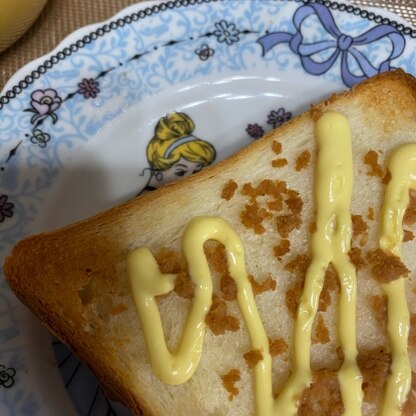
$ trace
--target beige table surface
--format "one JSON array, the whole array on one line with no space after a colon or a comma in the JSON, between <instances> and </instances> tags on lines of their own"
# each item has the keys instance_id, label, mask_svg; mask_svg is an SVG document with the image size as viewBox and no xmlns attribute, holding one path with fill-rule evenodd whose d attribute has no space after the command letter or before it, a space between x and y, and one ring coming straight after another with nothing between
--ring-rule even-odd
<instances>
[{"instance_id":1,"label":"beige table surface","mask_svg":"<svg viewBox=\"0 0 416 416\"><path fill-rule=\"evenodd\" d=\"M60 43L67 35L84 26L106 20L122 9L130 5L136 4L141 0L49 0L41 15L32 27L20 40L7 50L0 54L0 91L7 81L19 68L50 51ZM416 28L416 0L352 0L351 3L364 8L370 6L383 8L403 17Z\"/></svg>"}]
</instances>

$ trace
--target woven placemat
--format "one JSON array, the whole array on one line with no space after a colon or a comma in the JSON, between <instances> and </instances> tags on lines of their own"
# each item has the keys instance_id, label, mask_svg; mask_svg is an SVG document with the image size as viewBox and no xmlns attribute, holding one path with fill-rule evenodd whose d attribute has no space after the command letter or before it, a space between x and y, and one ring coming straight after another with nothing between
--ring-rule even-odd
<instances>
[{"instance_id":1,"label":"woven placemat","mask_svg":"<svg viewBox=\"0 0 416 416\"><path fill-rule=\"evenodd\" d=\"M0 91L7 81L19 68L54 49L66 36L77 29L92 23L96 23L108 19L122 9L130 5L137 3L141 0L49 0L44 10L32 27L20 40L7 50L0 54ZM416 27L416 0L350 0L353 4L365 7L379 7L393 12L407 20L412 26Z\"/></svg>"}]
</instances>

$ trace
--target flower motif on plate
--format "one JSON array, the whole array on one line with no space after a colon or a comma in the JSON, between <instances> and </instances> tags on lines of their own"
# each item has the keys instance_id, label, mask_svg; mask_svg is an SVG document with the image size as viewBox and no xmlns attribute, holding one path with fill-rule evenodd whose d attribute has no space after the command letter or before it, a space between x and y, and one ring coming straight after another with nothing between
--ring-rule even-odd
<instances>
[{"instance_id":1,"label":"flower motif on plate","mask_svg":"<svg viewBox=\"0 0 416 416\"><path fill-rule=\"evenodd\" d=\"M7 195L1 195L0 198L0 223L4 221L6 218L10 218L13 216L13 212L14 204L10 202Z\"/></svg>"}]
</instances>

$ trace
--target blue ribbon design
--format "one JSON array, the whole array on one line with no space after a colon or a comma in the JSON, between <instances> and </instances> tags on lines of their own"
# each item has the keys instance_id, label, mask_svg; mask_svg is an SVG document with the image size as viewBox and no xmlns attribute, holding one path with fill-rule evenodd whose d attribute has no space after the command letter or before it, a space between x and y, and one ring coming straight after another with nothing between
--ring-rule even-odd
<instances>
[{"instance_id":1,"label":"blue ribbon design","mask_svg":"<svg viewBox=\"0 0 416 416\"><path fill-rule=\"evenodd\" d=\"M300 57L302 65L307 72L313 75L321 75L327 72L341 55L341 76L345 86L350 87L374 75L391 70L390 62L401 55L405 46L405 39L399 31L390 25L382 24L372 28L358 36L352 37L340 31L331 13L326 6L316 3L302 6L294 13L293 22L296 29L296 33L278 32L270 33L256 40L262 46L263 56L270 50L281 43L288 43L291 50ZM386 37L392 42L392 48L388 57L376 68L362 52L354 46L368 45ZM305 43L301 31L302 23L311 15L316 15L325 31L334 39L321 41L313 43ZM356 75L351 72L348 61L349 54L355 60L364 75ZM313 55L330 50L334 49L333 53L325 60L319 62L313 59Z\"/></svg>"}]
</instances>

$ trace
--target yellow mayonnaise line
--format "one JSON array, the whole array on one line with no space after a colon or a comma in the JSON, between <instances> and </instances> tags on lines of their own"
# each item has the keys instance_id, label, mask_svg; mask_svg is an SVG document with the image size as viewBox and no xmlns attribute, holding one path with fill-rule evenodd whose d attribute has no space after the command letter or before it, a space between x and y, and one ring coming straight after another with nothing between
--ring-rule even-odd
<instances>
[{"instance_id":1,"label":"yellow mayonnaise line","mask_svg":"<svg viewBox=\"0 0 416 416\"><path fill-rule=\"evenodd\" d=\"M311 237L311 264L308 269L295 323L293 349L293 373L277 398L273 399L271 363L268 339L256 306L254 297L245 267L243 247L238 235L224 220L214 217L198 217L191 220L185 230L182 243L194 289L190 311L177 350L173 353L167 348L155 296L169 293L174 287L175 275L161 273L154 257L147 248L136 249L128 256L127 267L134 301L141 319L152 368L161 380L174 385L182 383L191 378L200 361L205 330L205 318L211 305L212 293L212 278L203 247L207 240L216 240L225 245L230 275L237 283L237 300L248 330L253 350L261 350L262 358L254 368L256 416L296 415L298 401L312 379L311 362L311 331L318 307L326 270L331 262L337 272L340 283L338 311L338 340L343 350L344 360L338 374L345 416L360 416L363 398L362 379L357 363L356 322L357 283L355 269L349 259L352 230L350 207L353 184L353 168L350 127L346 118L340 113L326 111L316 123L315 131L318 148L315 185L316 213L316 231ZM388 330L392 353L391 373L387 381L380 416L398 416L410 388L411 372L407 348L409 325L409 313L406 302L404 282L403 278L382 286L388 298ZM416 144L402 146L393 153L389 167L392 178L387 187L383 209L380 247L386 252L401 256L401 242L403 238L402 219L409 201L408 190L416 187Z\"/></svg>"},{"instance_id":2,"label":"yellow mayonnaise line","mask_svg":"<svg viewBox=\"0 0 416 416\"><path fill-rule=\"evenodd\" d=\"M401 415L401 409L405 402L411 385L411 370L408 352L408 340L410 321L405 290L405 280L401 278L382 286L388 300L388 324L387 328L390 341L392 356L392 362L389 376L386 382L384 395L380 415L385 416ZM401 257L401 246L403 238L403 218L409 202L409 189L416 189L416 144L406 144L393 151L388 167L391 175L391 179L386 188L384 203L382 209L380 237L380 246L383 251Z\"/></svg>"},{"instance_id":3,"label":"yellow mayonnaise line","mask_svg":"<svg viewBox=\"0 0 416 416\"><path fill-rule=\"evenodd\" d=\"M345 358L338 375L344 407L344 415L361 416L362 392L361 384L362 378L356 362L357 351L356 344L356 278L355 269L348 257L352 232L350 206L353 184L353 166L351 136L348 120L342 114L334 112L325 112L315 124L315 133L318 146L318 152L315 179L316 231L311 237L311 264L307 271L303 292L300 299L294 333L293 347L294 351L293 362L294 372L278 398L277 406L282 415L296 415L296 402L310 383L312 375L310 365L311 331L318 307L320 294L323 286L326 269L331 262L337 271L340 282L340 291L338 321L338 336Z\"/></svg>"},{"instance_id":4,"label":"yellow mayonnaise line","mask_svg":"<svg viewBox=\"0 0 416 416\"><path fill-rule=\"evenodd\" d=\"M230 276L234 279L237 285L237 300L248 329L253 350L260 350L264 359L254 368L256 391L257 415L272 416L271 360L268 339L257 309L251 285L245 268L244 253L240 239L233 229L221 218L199 217L190 221L183 235L183 248L194 287L194 295L189 316L185 324L183 335L176 352L172 353L167 349L159 312L154 297L167 293L173 289L173 282L175 275L161 273L155 259L147 248L140 248L133 251L128 257L127 268L134 300L140 316L153 370L164 381L170 384L181 384L192 376L200 360L205 329L205 318L210 308L212 295L212 279L203 247L206 240L215 240L224 244L226 250Z\"/></svg>"}]
</instances>

